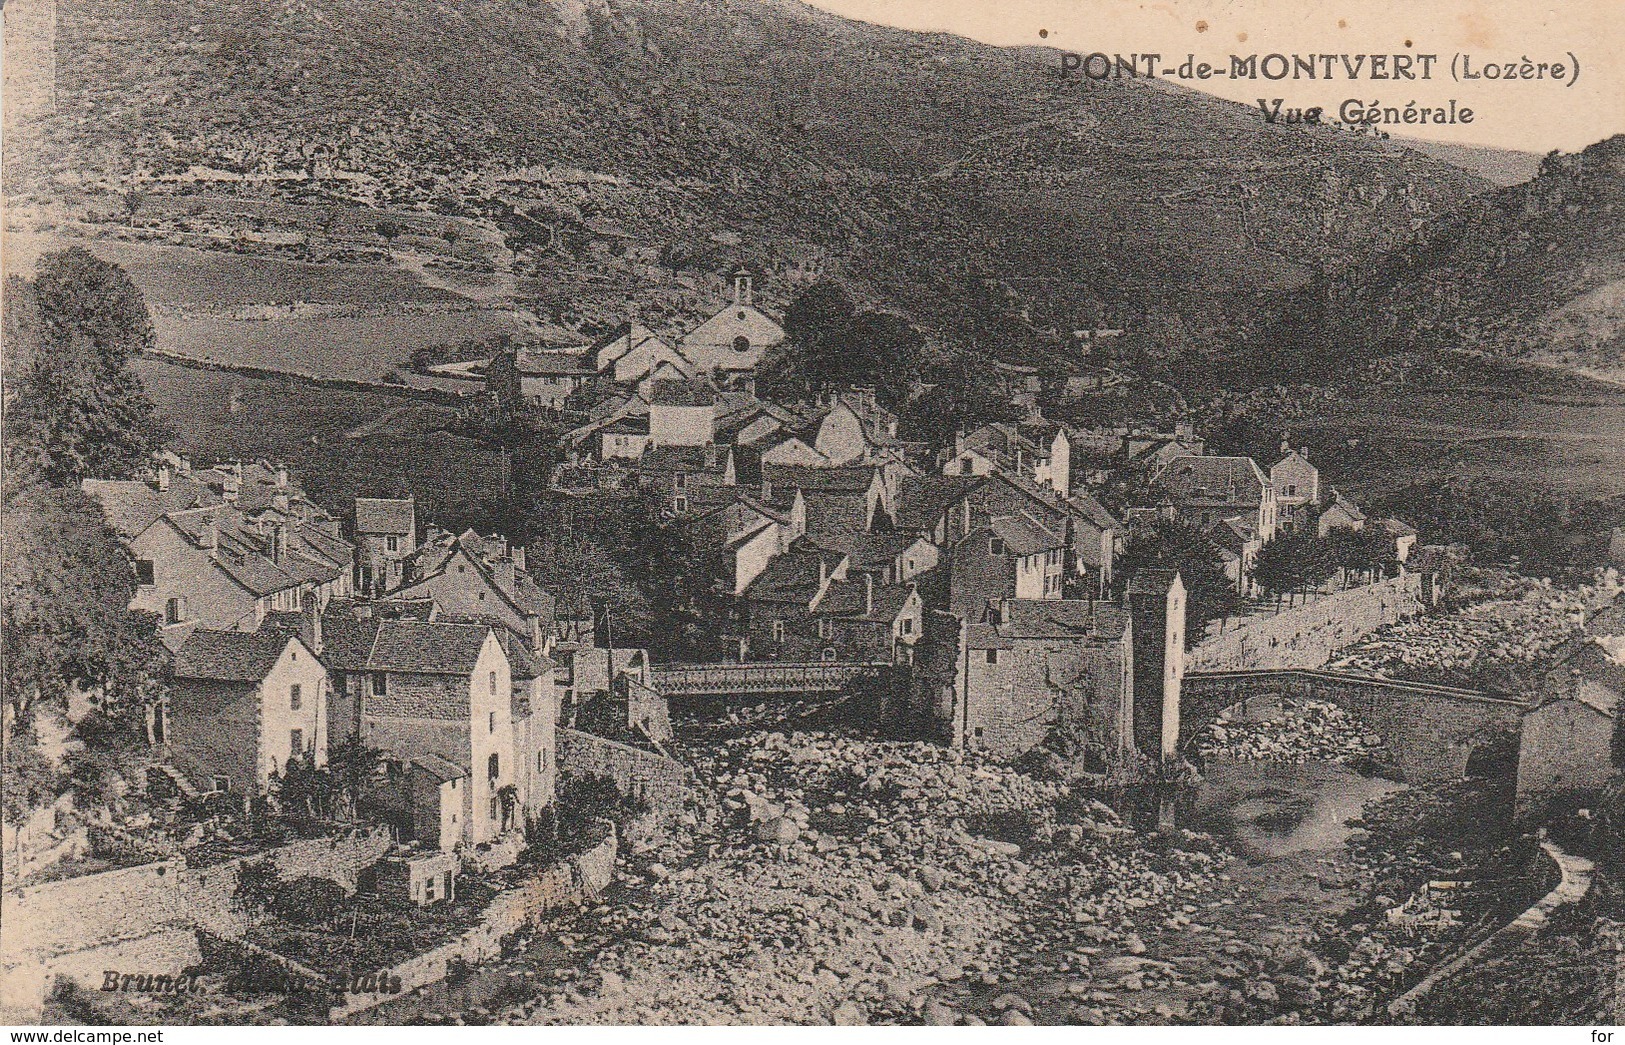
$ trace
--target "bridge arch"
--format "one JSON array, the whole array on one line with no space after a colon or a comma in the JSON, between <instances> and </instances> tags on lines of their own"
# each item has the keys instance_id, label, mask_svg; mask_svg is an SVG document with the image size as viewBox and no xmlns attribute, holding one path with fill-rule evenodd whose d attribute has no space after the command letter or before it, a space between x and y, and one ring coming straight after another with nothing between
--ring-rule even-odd
<instances>
[{"instance_id":1,"label":"bridge arch","mask_svg":"<svg viewBox=\"0 0 1625 1045\"><path fill-rule=\"evenodd\" d=\"M1518 701L1466 689L1405 682L1355 674L1299 669L1187 673L1181 691L1180 749L1207 730L1223 710L1253 701L1294 699L1328 702L1343 708L1384 739L1378 758L1407 782L1416 783L1461 779L1478 753L1475 769L1482 765L1487 752L1515 737L1524 705Z\"/></svg>"}]
</instances>

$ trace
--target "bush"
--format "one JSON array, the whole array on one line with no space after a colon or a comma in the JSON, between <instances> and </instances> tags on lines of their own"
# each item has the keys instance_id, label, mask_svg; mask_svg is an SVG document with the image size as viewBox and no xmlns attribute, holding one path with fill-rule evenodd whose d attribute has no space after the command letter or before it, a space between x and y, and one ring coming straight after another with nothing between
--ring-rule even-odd
<instances>
[{"instance_id":1,"label":"bush","mask_svg":"<svg viewBox=\"0 0 1625 1045\"><path fill-rule=\"evenodd\" d=\"M344 912L348 897L344 889L332 880L311 876L303 876L275 887L268 908L273 915L291 924L325 927L334 925Z\"/></svg>"}]
</instances>

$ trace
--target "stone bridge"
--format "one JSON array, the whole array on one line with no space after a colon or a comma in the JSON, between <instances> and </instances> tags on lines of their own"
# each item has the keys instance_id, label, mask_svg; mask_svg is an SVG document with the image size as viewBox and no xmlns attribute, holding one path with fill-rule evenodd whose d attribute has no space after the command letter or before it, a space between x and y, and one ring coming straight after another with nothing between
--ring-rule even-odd
<instances>
[{"instance_id":1,"label":"stone bridge","mask_svg":"<svg viewBox=\"0 0 1625 1045\"><path fill-rule=\"evenodd\" d=\"M1209 727L1222 710L1254 700L1288 698L1338 704L1384 740L1377 759L1407 782L1422 783L1460 779L1465 773L1471 755L1516 735L1525 705L1517 700L1467 689L1399 681L1371 676L1307 669L1282 669L1190 673L1185 676L1181 694L1180 748L1184 748Z\"/></svg>"},{"instance_id":2,"label":"stone bridge","mask_svg":"<svg viewBox=\"0 0 1625 1045\"><path fill-rule=\"evenodd\" d=\"M879 677L894 666L886 662L831 661L811 662L765 662L750 662L690 664L672 663L654 665L649 681L651 686L668 697L696 696L755 697L782 694L839 692L858 679Z\"/></svg>"}]
</instances>

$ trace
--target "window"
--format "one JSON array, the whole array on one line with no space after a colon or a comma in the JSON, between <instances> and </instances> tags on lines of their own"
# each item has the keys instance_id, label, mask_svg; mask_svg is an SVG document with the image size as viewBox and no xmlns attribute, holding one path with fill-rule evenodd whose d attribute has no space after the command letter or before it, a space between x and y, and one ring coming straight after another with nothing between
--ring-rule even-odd
<instances>
[{"instance_id":1,"label":"window","mask_svg":"<svg viewBox=\"0 0 1625 1045\"><path fill-rule=\"evenodd\" d=\"M496 696L498 691L497 678L497 672L491 671L488 676L489 691L492 696Z\"/></svg>"},{"instance_id":2,"label":"window","mask_svg":"<svg viewBox=\"0 0 1625 1045\"><path fill-rule=\"evenodd\" d=\"M1006 546L1004 540L998 537L991 537L989 543L989 554L995 556L1002 556L1006 554Z\"/></svg>"},{"instance_id":3,"label":"window","mask_svg":"<svg viewBox=\"0 0 1625 1045\"><path fill-rule=\"evenodd\" d=\"M499 814L498 809L498 800L496 796L492 796L489 801L489 818L493 820L497 819Z\"/></svg>"},{"instance_id":4,"label":"window","mask_svg":"<svg viewBox=\"0 0 1625 1045\"><path fill-rule=\"evenodd\" d=\"M826 662L833 662L836 658L836 650L831 647L825 647L821 653L822 660Z\"/></svg>"},{"instance_id":5,"label":"window","mask_svg":"<svg viewBox=\"0 0 1625 1045\"><path fill-rule=\"evenodd\" d=\"M904 617L901 622L901 633L904 635L911 635L913 632L913 622L912 618Z\"/></svg>"},{"instance_id":6,"label":"window","mask_svg":"<svg viewBox=\"0 0 1625 1045\"><path fill-rule=\"evenodd\" d=\"M495 781L499 775L499 754L493 753L488 756L488 780Z\"/></svg>"},{"instance_id":7,"label":"window","mask_svg":"<svg viewBox=\"0 0 1625 1045\"><path fill-rule=\"evenodd\" d=\"M373 696L382 696L386 694L386 674L382 672L373 672L371 678L371 691Z\"/></svg>"},{"instance_id":8,"label":"window","mask_svg":"<svg viewBox=\"0 0 1625 1045\"><path fill-rule=\"evenodd\" d=\"M827 619L820 619L817 626L818 630L818 636L822 639L828 639L831 635L833 631L833 625L831 621Z\"/></svg>"},{"instance_id":9,"label":"window","mask_svg":"<svg viewBox=\"0 0 1625 1045\"><path fill-rule=\"evenodd\" d=\"M138 585L154 585L154 562L149 559L138 559L133 562L135 578Z\"/></svg>"},{"instance_id":10,"label":"window","mask_svg":"<svg viewBox=\"0 0 1625 1045\"><path fill-rule=\"evenodd\" d=\"M432 902L437 899L436 892L437 879L433 876L430 876L422 882L423 897L426 902Z\"/></svg>"},{"instance_id":11,"label":"window","mask_svg":"<svg viewBox=\"0 0 1625 1045\"><path fill-rule=\"evenodd\" d=\"M290 758L299 756L304 750L303 730L299 729L290 730Z\"/></svg>"},{"instance_id":12,"label":"window","mask_svg":"<svg viewBox=\"0 0 1625 1045\"><path fill-rule=\"evenodd\" d=\"M1297 493L1297 488L1295 484L1288 484L1286 487L1286 496L1295 496Z\"/></svg>"},{"instance_id":13,"label":"window","mask_svg":"<svg viewBox=\"0 0 1625 1045\"><path fill-rule=\"evenodd\" d=\"M783 642L785 637L785 625L783 620L775 620L771 621L771 633L773 641L778 642Z\"/></svg>"},{"instance_id":14,"label":"window","mask_svg":"<svg viewBox=\"0 0 1625 1045\"><path fill-rule=\"evenodd\" d=\"M749 338L742 335L734 338L732 344L734 351L738 353L744 353L749 351L751 346ZM744 315L741 311L740 318L744 319Z\"/></svg>"},{"instance_id":15,"label":"window","mask_svg":"<svg viewBox=\"0 0 1625 1045\"><path fill-rule=\"evenodd\" d=\"M290 710L299 710L302 705L302 688L300 684L293 684L290 688Z\"/></svg>"},{"instance_id":16,"label":"window","mask_svg":"<svg viewBox=\"0 0 1625 1045\"><path fill-rule=\"evenodd\" d=\"M673 477L674 489L680 492L686 490L686 473L677 472Z\"/></svg>"},{"instance_id":17,"label":"window","mask_svg":"<svg viewBox=\"0 0 1625 1045\"><path fill-rule=\"evenodd\" d=\"M387 537L386 542L387 551L396 553L399 549L399 542L398 537L392 535Z\"/></svg>"},{"instance_id":18,"label":"window","mask_svg":"<svg viewBox=\"0 0 1625 1045\"><path fill-rule=\"evenodd\" d=\"M172 597L166 600L165 609L165 624L171 624L179 623L183 618L183 600L178 597Z\"/></svg>"},{"instance_id":19,"label":"window","mask_svg":"<svg viewBox=\"0 0 1625 1045\"><path fill-rule=\"evenodd\" d=\"M999 651L996 649L987 649L985 652L985 662L989 665L997 665L999 662Z\"/></svg>"},{"instance_id":20,"label":"window","mask_svg":"<svg viewBox=\"0 0 1625 1045\"><path fill-rule=\"evenodd\" d=\"M211 789L218 792L228 792L231 788L231 780L229 776L221 775L216 775L211 778Z\"/></svg>"},{"instance_id":21,"label":"window","mask_svg":"<svg viewBox=\"0 0 1625 1045\"><path fill-rule=\"evenodd\" d=\"M341 671L332 671L331 676L332 684L335 692L342 694L346 691L346 675Z\"/></svg>"},{"instance_id":22,"label":"window","mask_svg":"<svg viewBox=\"0 0 1625 1045\"><path fill-rule=\"evenodd\" d=\"M686 497L679 496L674 499L673 510L678 514L686 514L688 503Z\"/></svg>"},{"instance_id":23,"label":"window","mask_svg":"<svg viewBox=\"0 0 1625 1045\"><path fill-rule=\"evenodd\" d=\"M536 768L538 772L545 771L545 751L538 751L536 760L537 764Z\"/></svg>"},{"instance_id":24,"label":"window","mask_svg":"<svg viewBox=\"0 0 1625 1045\"><path fill-rule=\"evenodd\" d=\"M496 715L495 711L488 712L488 733L494 733Z\"/></svg>"}]
</instances>

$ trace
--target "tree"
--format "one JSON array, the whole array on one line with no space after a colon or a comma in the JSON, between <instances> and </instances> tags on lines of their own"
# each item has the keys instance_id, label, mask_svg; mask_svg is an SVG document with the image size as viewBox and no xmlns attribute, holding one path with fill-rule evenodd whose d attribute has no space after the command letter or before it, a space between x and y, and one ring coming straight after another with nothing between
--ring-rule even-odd
<instances>
[{"instance_id":1,"label":"tree","mask_svg":"<svg viewBox=\"0 0 1625 1045\"><path fill-rule=\"evenodd\" d=\"M129 478L145 465L165 430L138 377L121 361L108 365L87 336L77 331L52 339L36 351L4 420L8 463L18 476L30 478L46 486L68 486L86 478Z\"/></svg>"},{"instance_id":2,"label":"tree","mask_svg":"<svg viewBox=\"0 0 1625 1045\"><path fill-rule=\"evenodd\" d=\"M788 340L801 349L816 355L827 345L840 339L844 335L856 312L854 303L843 287L834 282L824 281L814 285L796 297L785 313L784 327Z\"/></svg>"},{"instance_id":3,"label":"tree","mask_svg":"<svg viewBox=\"0 0 1625 1045\"><path fill-rule=\"evenodd\" d=\"M1115 567L1124 583L1141 568L1176 568L1188 593L1187 612L1187 642L1194 646L1203 635L1208 622L1227 617L1239 608L1240 602L1234 583L1227 574L1217 550L1204 534L1183 522L1163 520L1132 534Z\"/></svg>"},{"instance_id":4,"label":"tree","mask_svg":"<svg viewBox=\"0 0 1625 1045\"><path fill-rule=\"evenodd\" d=\"M4 699L15 724L27 725L41 700L63 703L71 688L97 689L101 711L131 727L157 698L166 652L157 638L155 615L128 609L135 583L131 565L95 501L75 488L57 490L29 487L6 501L0 545L0 651L5 659Z\"/></svg>"},{"instance_id":5,"label":"tree","mask_svg":"<svg viewBox=\"0 0 1625 1045\"><path fill-rule=\"evenodd\" d=\"M1281 534L1261 548L1254 560L1253 579L1262 589L1278 598L1311 586L1317 586L1334 575L1338 567L1330 542L1308 531Z\"/></svg>"},{"instance_id":6,"label":"tree","mask_svg":"<svg viewBox=\"0 0 1625 1045\"><path fill-rule=\"evenodd\" d=\"M34 283L7 281L5 306L19 315L7 319L5 335L17 342L7 347L8 372L20 375L17 392L5 411L6 464L12 473L49 485L66 485L87 477L128 478L167 434L138 377L128 367L129 358L153 347L153 327L141 294L122 269L78 247L42 256Z\"/></svg>"},{"instance_id":7,"label":"tree","mask_svg":"<svg viewBox=\"0 0 1625 1045\"><path fill-rule=\"evenodd\" d=\"M848 375L847 383L876 387L878 401L893 408L903 402L919 376L925 345L924 335L906 319L900 315L865 311L856 315L835 347Z\"/></svg>"},{"instance_id":8,"label":"tree","mask_svg":"<svg viewBox=\"0 0 1625 1045\"><path fill-rule=\"evenodd\" d=\"M628 576L606 547L595 538L575 533L559 533L532 547L529 562L541 564L537 579L542 588L555 596L562 616L566 613L579 620L594 620L599 607L606 609L612 616L616 630L628 638L645 632L652 624L649 599Z\"/></svg>"},{"instance_id":9,"label":"tree","mask_svg":"<svg viewBox=\"0 0 1625 1045\"><path fill-rule=\"evenodd\" d=\"M86 336L108 367L154 347L155 332L142 294L119 265L105 261L79 246L43 255L37 265L34 287L37 304L49 335L60 341L74 332Z\"/></svg>"}]
</instances>

